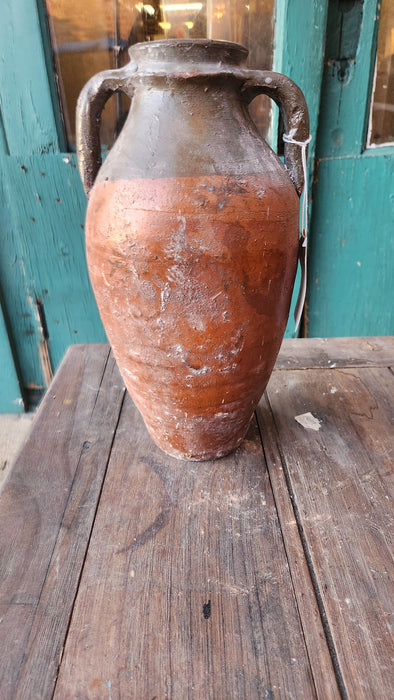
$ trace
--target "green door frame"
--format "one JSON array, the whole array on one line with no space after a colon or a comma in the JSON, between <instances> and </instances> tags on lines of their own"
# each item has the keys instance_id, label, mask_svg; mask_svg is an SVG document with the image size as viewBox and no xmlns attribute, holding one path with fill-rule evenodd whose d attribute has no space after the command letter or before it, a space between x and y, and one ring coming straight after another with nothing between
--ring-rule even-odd
<instances>
[{"instance_id":1,"label":"green door frame","mask_svg":"<svg viewBox=\"0 0 394 700\"><path fill-rule=\"evenodd\" d=\"M275 40L274 63L273 69L286 75L296 82L304 93L309 110L311 142L308 148L309 217L311 214L311 199L310 195L316 148L316 138L318 126L322 76L323 70L324 48L328 8L328 0L282 0L277 2L275 24ZM303 323L295 332L294 321L294 312L301 276L298 270L289 318L285 336L293 337L304 333Z\"/></svg>"},{"instance_id":2,"label":"green door frame","mask_svg":"<svg viewBox=\"0 0 394 700\"><path fill-rule=\"evenodd\" d=\"M1 369L0 376L0 413L19 413L24 411L25 406L12 351L3 312L2 306L0 304L0 365Z\"/></svg>"},{"instance_id":3,"label":"green door frame","mask_svg":"<svg viewBox=\"0 0 394 700\"><path fill-rule=\"evenodd\" d=\"M394 333L393 301L394 295L394 261L393 232L394 206L394 145L386 147L366 148L366 144L379 21L380 0L357 0L349 12L344 14L338 0L331 0L328 13L325 65L323 73L320 116L317 137L309 265L310 271L307 305L307 336L341 336L384 335Z\"/></svg>"},{"instance_id":4,"label":"green door frame","mask_svg":"<svg viewBox=\"0 0 394 700\"><path fill-rule=\"evenodd\" d=\"M90 287L85 263L83 229L86 204L76 166L75 155L67 153L54 77L51 50L43 0L14 0L5 4L0 27L0 41L4 80L0 92L0 157L3 208L0 232L3 240L0 272L13 354L17 357L21 383L29 399L43 391L70 343L106 340ZM320 51L324 37L326 2L316 4L311 0L279 0L277 10L275 68L289 74L302 88L306 94L311 114L311 134L315 133L316 127L321 65L316 59L316 51ZM311 41L302 40L301 32L310 32ZM314 142L309 152L313 155Z\"/></svg>"}]
</instances>

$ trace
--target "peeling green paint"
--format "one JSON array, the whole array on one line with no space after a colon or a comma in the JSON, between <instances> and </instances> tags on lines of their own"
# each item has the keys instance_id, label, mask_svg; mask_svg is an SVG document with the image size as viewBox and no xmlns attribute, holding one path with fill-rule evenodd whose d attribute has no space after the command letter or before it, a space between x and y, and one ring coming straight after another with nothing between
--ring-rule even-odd
<instances>
[{"instance_id":1,"label":"peeling green paint","mask_svg":"<svg viewBox=\"0 0 394 700\"><path fill-rule=\"evenodd\" d=\"M91 289L86 266L84 237L85 199L76 165L75 157L68 154L49 154L8 158L6 176L12 223L4 245L5 253L0 263L6 307L9 315L16 352L20 362L24 386L46 386L41 356L37 351L46 335L50 363L54 372L69 345L73 343L96 342L105 341L105 336ZM37 299L45 315L46 330L43 334L42 317L37 316Z\"/></svg>"}]
</instances>

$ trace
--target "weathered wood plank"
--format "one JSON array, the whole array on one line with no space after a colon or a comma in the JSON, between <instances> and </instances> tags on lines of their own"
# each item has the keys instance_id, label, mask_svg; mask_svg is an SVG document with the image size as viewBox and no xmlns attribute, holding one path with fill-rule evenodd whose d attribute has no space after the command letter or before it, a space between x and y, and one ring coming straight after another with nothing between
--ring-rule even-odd
<instances>
[{"instance_id":1,"label":"weathered wood plank","mask_svg":"<svg viewBox=\"0 0 394 700\"><path fill-rule=\"evenodd\" d=\"M300 535L297 522L286 483L286 478L282 466L281 453L274 421L266 396L264 395L257 408L257 418L263 443L264 452L272 488L279 517L297 603L317 694L317 698L335 700L341 697L322 621Z\"/></svg>"},{"instance_id":2,"label":"weathered wood plank","mask_svg":"<svg viewBox=\"0 0 394 700\"><path fill-rule=\"evenodd\" d=\"M170 459L153 445L132 402L126 397L114 444L70 627L54 697L113 698L230 699L316 697L269 480L255 423L242 447L231 457L213 462L185 463Z\"/></svg>"},{"instance_id":3,"label":"weathered wood plank","mask_svg":"<svg viewBox=\"0 0 394 700\"><path fill-rule=\"evenodd\" d=\"M275 418L284 468L307 554L312 566L318 592L324 608L333 647L334 659L349 698L387 699L392 697L392 659L394 651L389 625L393 596L393 457L393 410L394 378L388 369L380 368L274 372L268 388L268 395Z\"/></svg>"},{"instance_id":4,"label":"weathered wood plank","mask_svg":"<svg viewBox=\"0 0 394 700\"><path fill-rule=\"evenodd\" d=\"M3 618L0 625L0 648L8 650L1 656L0 675L0 698L45 698L51 696L61 651L86 550L124 391L117 372L113 373L113 360L108 358L108 345L95 346L75 346L69 350L60 371L50 388L34 422L33 430L4 487L0 501L0 569L3 581L0 593L0 607Z\"/></svg>"},{"instance_id":5,"label":"weathered wood plank","mask_svg":"<svg viewBox=\"0 0 394 700\"><path fill-rule=\"evenodd\" d=\"M394 362L394 336L369 337L351 338L347 337L337 338L314 338L284 339L275 366L275 370L319 368L325 369L347 367L366 367L371 366L386 367Z\"/></svg>"}]
</instances>

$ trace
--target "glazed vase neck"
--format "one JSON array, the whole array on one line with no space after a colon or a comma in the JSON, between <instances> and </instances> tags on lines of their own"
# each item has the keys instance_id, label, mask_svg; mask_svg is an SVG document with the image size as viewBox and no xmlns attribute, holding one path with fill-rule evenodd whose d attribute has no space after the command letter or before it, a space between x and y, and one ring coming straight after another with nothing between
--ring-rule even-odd
<instances>
[{"instance_id":1,"label":"glazed vase neck","mask_svg":"<svg viewBox=\"0 0 394 700\"><path fill-rule=\"evenodd\" d=\"M139 74L148 74L172 76L174 75L187 77L195 75L208 75L214 73L228 73L236 69L246 68L246 63L248 52L245 47L229 42L206 40L208 39L193 40L185 39L181 40L164 40L152 42L146 42L134 45L129 50L131 69L134 65Z\"/></svg>"}]
</instances>

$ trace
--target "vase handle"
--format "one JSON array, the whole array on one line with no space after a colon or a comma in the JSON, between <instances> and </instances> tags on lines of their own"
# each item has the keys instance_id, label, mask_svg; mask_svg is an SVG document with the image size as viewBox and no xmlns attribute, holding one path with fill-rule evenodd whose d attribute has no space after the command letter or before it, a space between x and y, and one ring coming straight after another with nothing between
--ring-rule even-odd
<instances>
[{"instance_id":1,"label":"vase handle","mask_svg":"<svg viewBox=\"0 0 394 700\"><path fill-rule=\"evenodd\" d=\"M102 162L101 153L100 135L101 115L106 102L114 92L121 91L131 98L134 91L130 81L131 74L135 72L137 68L136 64L128 63L124 68L102 71L94 76L86 83L79 96L76 111L76 135L78 166L85 192L88 197Z\"/></svg>"},{"instance_id":2,"label":"vase handle","mask_svg":"<svg viewBox=\"0 0 394 700\"><path fill-rule=\"evenodd\" d=\"M284 141L284 153L285 165L289 172L297 192L300 197L304 186L304 179L302 159L302 150L299 144L305 144L305 150L309 139L309 117L307 105L302 91L292 80L281 74L269 71L250 70L246 72L247 80L243 83L242 92L242 100L247 106L258 94L265 94L275 101L280 110L284 125L285 131L291 142Z\"/></svg>"}]
</instances>

